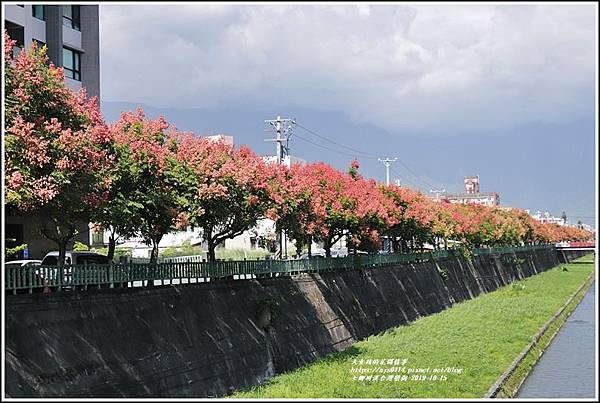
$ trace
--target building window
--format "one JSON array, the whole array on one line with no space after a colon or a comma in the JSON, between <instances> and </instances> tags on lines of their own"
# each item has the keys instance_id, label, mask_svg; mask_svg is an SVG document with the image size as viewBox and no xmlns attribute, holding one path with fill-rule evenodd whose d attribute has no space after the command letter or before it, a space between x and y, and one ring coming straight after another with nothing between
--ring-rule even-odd
<instances>
[{"instance_id":1,"label":"building window","mask_svg":"<svg viewBox=\"0 0 600 403\"><path fill-rule=\"evenodd\" d=\"M63 5L63 25L76 30L80 31L80 5Z\"/></svg>"},{"instance_id":2,"label":"building window","mask_svg":"<svg viewBox=\"0 0 600 403\"><path fill-rule=\"evenodd\" d=\"M95 245L100 245L104 244L104 231L99 225L92 233L92 244Z\"/></svg>"},{"instance_id":3,"label":"building window","mask_svg":"<svg viewBox=\"0 0 600 403\"><path fill-rule=\"evenodd\" d=\"M81 82L81 67L80 65L81 53L67 48L63 47L63 64L64 72L65 76L73 79Z\"/></svg>"},{"instance_id":4,"label":"building window","mask_svg":"<svg viewBox=\"0 0 600 403\"><path fill-rule=\"evenodd\" d=\"M16 41L13 46L13 50L12 54L14 60L24 48L24 27L13 23L9 21L5 21L5 27L8 34L12 40Z\"/></svg>"},{"instance_id":5,"label":"building window","mask_svg":"<svg viewBox=\"0 0 600 403\"><path fill-rule=\"evenodd\" d=\"M42 5L32 5L32 16L41 20L45 20L44 11L44 6Z\"/></svg>"}]
</instances>

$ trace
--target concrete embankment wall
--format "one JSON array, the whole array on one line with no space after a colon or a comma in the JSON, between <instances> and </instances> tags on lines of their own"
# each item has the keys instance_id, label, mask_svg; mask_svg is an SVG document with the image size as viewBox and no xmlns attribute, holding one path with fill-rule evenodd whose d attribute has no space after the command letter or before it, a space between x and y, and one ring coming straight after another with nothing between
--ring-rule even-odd
<instances>
[{"instance_id":1,"label":"concrete embankment wall","mask_svg":"<svg viewBox=\"0 0 600 403\"><path fill-rule=\"evenodd\" d=\"M352 271L344 271L255 280L230 280L196 284L143 288L93 290L82 292L6 296L6 354L5 371L6 392L9 397L205 397L221 396L243 387L259 384L273 375L309 363L326 354L344 349L362 338L442 310L456 303L496 289L511 282L549 269L559 264L557 251L549 249L512 254L478 256L472 263L457 257L437 261Z\"/></svg>"}]
</instances>

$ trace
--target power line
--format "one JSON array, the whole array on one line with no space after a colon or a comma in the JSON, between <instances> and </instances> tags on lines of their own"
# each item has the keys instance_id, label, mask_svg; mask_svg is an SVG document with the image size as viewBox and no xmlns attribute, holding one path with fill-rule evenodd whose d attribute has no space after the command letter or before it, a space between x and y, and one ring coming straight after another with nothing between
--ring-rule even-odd
<instances>
[{"instance_id":1,"label":"power line","mask_svg":"<svg viewBox=\"0 0 600 403\"><path fill-rule=\"evenodd\" d=\"M341 147L356 153L357 154L352 154L325 146L302 137L300 137L296 132L295 136L318 147L352 157L358 157L366 159L381 159L377 155L358 150L340 143L334 141L296 122L294 124L311 134L336 146ZM434 188L436 187L421 177L417 174L401 160L397 159L398 162L420 182L426 186L424 187ZM392 169L392 172L399 174ZM413 182L407 181L408 182L414 184Z\"/></svg>"},{"instance_id":2,"label":"power line","mask_svg":"<svg viewBox=\"0 0 600 403\"><path fill-rule=\"evenodd\" d=\"M303 129L309 133L324 140L329 142L335 145L349 150L361 155L361 158L372 159L376 159L379 157L378 156L358 150L340 143L334 141L326 137L319 134L314 131L303 126L297 123L296 124L297 126Z\"/></svg>"},{"instance_id":3,"label":"power line","mask_svg":"<svg viewBox=\"0 0 600 403\"><path fill-rule=\"evenodd\" d=\"M360 157L355 154L352 154L332 148L326 146L312 141L301 136L296 133L294 136L299 139L329 151L335 152L341 154L355 158Z\"/></svg>"},{"instance_id":4,"label":"power line","mask_svg":"<svg viewBox=\"0 0 600 403\"><path fill-rule=\"evenodd\" d=\"M410 185L414 188L418 188L420 186L417 186L414 182L409 180L401 175L396 171L392 168L391 171L393 173L398 177L404 182Z\"/></svg>"}]
</instances>

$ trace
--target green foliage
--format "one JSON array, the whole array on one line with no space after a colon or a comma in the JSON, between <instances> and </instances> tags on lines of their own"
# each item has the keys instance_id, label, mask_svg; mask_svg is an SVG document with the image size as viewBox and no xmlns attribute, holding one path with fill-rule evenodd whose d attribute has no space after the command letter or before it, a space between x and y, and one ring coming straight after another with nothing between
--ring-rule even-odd
<instances>
[{"instance_id":1,"label":"green foliage","mask_svg":"<svg viewBox=\"0 0 600 403\"><path fill-rule=\"evenodd\" d=\"M270 315L270 320L268 324L269 326L280 314L281 308L277 300L271 297L267 297L259 300L256 304L256 319L260 321L264 316L267 311L269 317Z\"/></svg>"},{"instance_id":2,"label":"green foliage","mask_svg":"<svg viewBox=\"0 0 600 403\"><path fill-rule=\"evenodd\" d=\"M474 249L468 245L466 244L456 244L454 248L468 261L473 261L475 254Z\"/></svg>"},{"instance_id":3,"label":"green foliage","mask_svg":"<svg viewBox=\"0 0 600 403\"><path fill-rule=\"evenodd\" d=\"M28 245L26 244L22 244L10 247L6 245L10 243L14 244L15 242L16 244L16 239L12 238L8 238L6 239L5 240L5 258L6 260L10 260L12 258L16 257L17 254L26 249Z\"/></svg>"},{"instance_id":4,"label":"green foliage","mask_svg":"<svg viewBox=\"0 0 600 403\"><path fill-rule=\"evenodd\" d=\"M121 256L127 256L131 257L132 252L132 248L121 248L117 247L114 252L113 261L114 263L118 263L120 259ZM103 255L107 255L108 253L108 247L103 247L101 248L93 248L92 251Z\"/></svg>"},{"instance_id":5,"label":"green foliage","mask_svg":"<svg viewBox=\"0 0 600 403\"><path fill-rule=\"evenodd\" d=\"M75 251L89 251L89 246L85 244L78 241L77 240L74 244L73 249Z\"/></svg>"},{"instance_id":6,"label":"green foliage","mask_svg":"<svg viewBox=\"0 0 600 403\"><path fill-rule=\"evenodd\" d=\"M448 270L446 267L442 267L438 265L437 266L437 270L441 277L445 280L447 280L449 275Z\"/></svg>"},{"instance_id":7,"label":"green foliage","mask_svg":"<svg viewBox=\"0 0 600 403\"><path fill-rule=\"evenodd\" d=\"M233 249L225 249L217 248L215 252L216 258L218 260L249 260L264 259L271 254L268 251L259 249L255 250Z\"/></svg>"},{"instance_id":8,"label":"green foliage","mask_svg":"<svg viewBox=\"0 0 600 403\"><path fill-rule=\"evenodd\" d=\"M199 246L192 246L190 240L186 240L181 247L171 247L167 248L160 253L161 257L165 258L170 257L186 256L190 256L203 255L205 251Z\"/></svg>"}]
</instances>

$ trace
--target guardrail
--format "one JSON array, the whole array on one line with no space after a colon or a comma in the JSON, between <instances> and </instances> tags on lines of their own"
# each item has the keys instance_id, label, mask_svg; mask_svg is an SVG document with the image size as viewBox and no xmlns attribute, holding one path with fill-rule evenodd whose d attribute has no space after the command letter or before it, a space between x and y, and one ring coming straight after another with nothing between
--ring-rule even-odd
<instances>
[{"instance_id":1,"label":"guardrail","mask_svg":"<svg viewBox=\"0 0 600 403\"><path fill-rule=\"evenodd\" d=\"M206 256L200 255L191 255L189 256L163 257L159 257L158 263L166 263L201 262L206 261ZM126 260L127 263L144 264L150 263L150 258L131 257L127 257Z\"/></svg>"},{"instance_id":2,"label":"guardrail","mask_svg":"<svg viewBox=\"0 0 600 403\"><path fill-rule=\"evenodd\" d=\"M141 286L145 282L165 284L179 284L205 282L215 279L226 278L241 279L280 276L287 276L304 272L311 273L379 267L405 263L413 263L447 258L453 256L454 250L442 250L433 252L406 254L352 255L336 258L318 258L299 260L262 260L199 262L188 261L180 262L142 263L125 263L102 265L78 265L38 267L10 267L5 269L5 289L15 294L19 290L38 291L48 288L56 291L106 287ZM546 245L521 248L502 248L503 251L513 251L546 248ZM494 249L476 250L476 254L499 253L499 248Z\"/></svg>"},{"instance_id":3,"label":"guardrail","mask_svg":"<svg viewBox=\"0 0 600 403\"><path fill-rule=\"evenodd\" d=\"M518 251L527 251L545 249L551 249L555 246L551 244L545 244L543 245L531 245L515 247L503 247L483 248L479 248L474 250L475 255L497 254L512 253Z\"/></svg>"}]
</instances>

